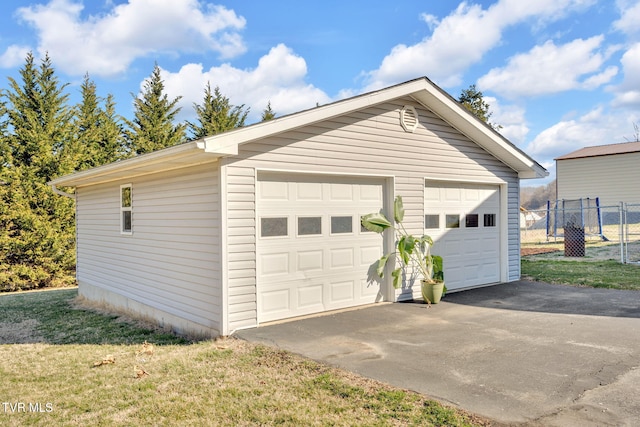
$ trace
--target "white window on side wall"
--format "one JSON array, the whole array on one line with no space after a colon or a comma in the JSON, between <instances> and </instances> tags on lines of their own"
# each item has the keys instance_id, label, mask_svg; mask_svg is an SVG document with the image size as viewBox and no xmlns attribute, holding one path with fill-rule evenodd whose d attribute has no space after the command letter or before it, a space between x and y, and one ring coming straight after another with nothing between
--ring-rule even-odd
<instances>
[{"instance_id":1,"label":"white window on side wall","mask_svg":"<svg viewBox=\"0 0 640 427\"><path fill-rule=\"evenodd\" d=\"M120 185L120 216L121 234L132 234L132 184Z\"/></svg>"}]
</instances>

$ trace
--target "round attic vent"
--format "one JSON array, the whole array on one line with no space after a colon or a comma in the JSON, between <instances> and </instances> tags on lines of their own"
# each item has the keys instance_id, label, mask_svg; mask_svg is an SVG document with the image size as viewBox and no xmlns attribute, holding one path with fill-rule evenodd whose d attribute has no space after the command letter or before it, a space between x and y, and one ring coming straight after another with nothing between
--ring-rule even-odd
<instances>
[{"instance_id":1,"label":"round attic vent","mask_svg":"<svg viewBox=\"0 0 640 427\"><path fill-rule=\"evenodd\" d=\"M413 133L417 127L419 119L417 112L413 106L404 106L400 112L400 123L404 130L407 132Z\"/></svg>"}]
</instances>

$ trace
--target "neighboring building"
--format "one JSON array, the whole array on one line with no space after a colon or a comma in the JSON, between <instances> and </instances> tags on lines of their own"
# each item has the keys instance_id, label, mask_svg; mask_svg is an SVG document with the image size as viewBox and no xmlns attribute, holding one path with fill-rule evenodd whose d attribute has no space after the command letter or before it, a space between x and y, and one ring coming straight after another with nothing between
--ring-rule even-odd
<instances>
[{"instance_id":1,"label":"neighboring building","mask_svg":"<svg viewBox=\"0 0 640 427\"><path fill-rule=\"evenodd\" d=\"M448 289L455 290L517 280L520 276L519 223L519 180L547 176L545 169L462 107L459 103L427 79L421 78L388 88L60 178L51 182L52 187L75 187L77 227L77 277L80 295L154 320L179 332L211 336L224 335L265 322L375 302L419 298L419 287L406 282L402 290L395 290L388 281L376 282L374 264L384 251L393 250L392 235L381 236L361 229L359 216L375 211L392 212L394 196L401 195L405 201L405 224L412 233L432 235L436 240L434 252L443 255Z\"/></svg>"},{"instance_id":2,"label":"neighboring building","mask_svg":"<svg viewBox=\"0 0 640 427\"><path fill-rule=\"evenodd\" d=\"M536 212L529 211L523 207L520 207L520 228L525 229L533 227L537 223L545 218Z\"/></svg>"},{"instance_id":3,"label":"neighboring building","mask_svg":"<svg viewBox=\"0 0 640 427\"><path fill-rule=\"evenodd\" d=\"M600 206L610 206L617 205L621 202L632 203L640 203L640 142L623 143L586 147L556 158L556 175L557 195L558 199L579 199L583 198L600 199Z\"/></svg>"}]
</instances>

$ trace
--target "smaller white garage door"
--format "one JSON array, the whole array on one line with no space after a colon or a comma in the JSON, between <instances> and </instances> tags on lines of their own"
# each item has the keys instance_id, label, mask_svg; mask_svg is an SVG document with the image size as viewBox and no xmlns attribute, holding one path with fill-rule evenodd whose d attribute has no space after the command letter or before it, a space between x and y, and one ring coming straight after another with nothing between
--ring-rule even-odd
<instances>
[{"instance_id":1,"label":"smaller white garage door","mask_svg":"<svg viewBox=\"0 0 640 427\"><path fill-rule=\"evenodd\" d=\"M257 243L257 273L258 321L263 322L376 302L380 288L379 284L371 280L370 267L382 254L383 236L361 229L360 217L365 214L381 210L383 206L383 179L378 179L272 174L260 174L258 178L257 205L258 218Z\"/></svg>"},{"instance_id":2,"label":"smaller white garage door","mask_svg":"<svg viewBox=\"0 0 640 427\"><path fill-rule=\"evenodd\" d=\"M425 233L434 239L433 253L443 257L446 287L450 290L460 289L500 282L500 208L500 193L499 186L494 185L459 183L447 183L427 181L425 188Z\"/></svg>"}]
</instances>

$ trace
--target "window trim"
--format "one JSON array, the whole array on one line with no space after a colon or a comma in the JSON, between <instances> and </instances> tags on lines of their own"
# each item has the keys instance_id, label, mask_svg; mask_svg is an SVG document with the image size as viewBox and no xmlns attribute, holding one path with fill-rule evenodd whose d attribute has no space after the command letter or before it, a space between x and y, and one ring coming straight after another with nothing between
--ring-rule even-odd
<instances>
[{"instance_id":1,"label":"window trim","mask_svg":"<svg viewBox=\"0 0 640 427\"><path fill-rule=\"evenodd\" d=\"M133 235L133 198L132 183L120 185L119 197L120 215L120 233L123 235ZM130 206L124 206L123 199L123 190L129 188L130 196ZM125 212L129 212L130 223L130 227L127 231L125 228L124 214Z\"/></svg>"}]
</instances>

